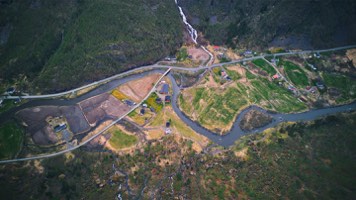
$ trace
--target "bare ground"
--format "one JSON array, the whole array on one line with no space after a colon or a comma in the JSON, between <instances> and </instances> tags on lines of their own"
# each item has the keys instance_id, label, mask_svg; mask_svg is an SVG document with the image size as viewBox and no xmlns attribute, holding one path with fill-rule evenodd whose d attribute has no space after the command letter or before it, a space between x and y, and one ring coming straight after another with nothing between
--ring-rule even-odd
<instances>
[{"instance_id":1,"label":"bare ground","mask_svg":"<svg viewBox=\"0 0 356 200\"><path fill-rule=\"evenodd\" d=\"M192 47L188 47L187 52L188 50L188 54L192 56L192 60L197 61L202 61L204 62L209 60L209 56L205 51L200 48Z\"/></svg>"},{"instance_id":2,"label":"bare ground","mask_svg":"<svg viewBox=\"0 0 356 200\"><path fill-rule=\"evenodd\" d=\"M123 93L131 99L136 102L140 102L149 92L152 88L155 83L159 78L162 75L158 74L153 74L143 77L143 78L132 81L118 87L118 90Z\"/></svg>"},{"instance_id":3,"label":"bare ground","mask_svg":"<svg viewBox=\"0 0 356 200\"><path fill-rule=\"evenodd\" d=\"M347 50L346 55L349 60L352 60L353 65L356 69L356 49L349 49L351 50Z\"/></svg>"},{"instance_id":4,"label":"bare ground","mask_svg":"<svg viewBox=\"0 0 356 200\"><path fill-rule=\"evenodd\" d=\"M119 117L128 112L130 108L128 106L111 95L107 93L102 94L83 101L79 103L80 106L87 120L92 127L100 121L103 120L107 117L114 118L114 119Z\"/></svg>"}]
</instances>

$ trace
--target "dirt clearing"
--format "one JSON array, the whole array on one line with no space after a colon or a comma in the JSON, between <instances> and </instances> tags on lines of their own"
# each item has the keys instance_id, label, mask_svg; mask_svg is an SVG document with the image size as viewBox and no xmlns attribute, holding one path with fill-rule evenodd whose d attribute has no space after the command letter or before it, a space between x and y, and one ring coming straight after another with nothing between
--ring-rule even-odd
<instances>
[{"instance_id":1,"label":"dirt clearing","mask_svg":"<svg viewBox=\"0 0 356 200\"><path fill-rule=\"evenodd\" d=\"M192 56L192 60L195 61L202 61L204 62L209 60L209 56L205 51L200 48L193 47L189 47L187 50L189 55Z\"/></svg>"},{"instance_id":2,"label":"dirt clearing","mask_svg":"<svg viewBox=\"0 0 356 200\"><path fill-rule=\"evenodd\" d=\"M139 102L149 93L153 86L160 77L161 75L157 73L158 74L155 74L149 75L137 80L131 81L125 84L118 87L117 90L118 90L126 96L137 103L138 102Z\"/></svg>"},{"instance_id":3,"label":"dirt clearing","mask_svg":"<svg viewBox=\"0 0 356 200\"><path fill-rule=\"evenodd\" d=\"M15 114L20 119L25 123L27 132L29 132L32 139L36 144L43 145L56 144L59 140L58 136L54 132L53 128L45 121L49 117L64 117L69 126L69 129L75 134L83 132L88 130L89 126L82 113L78 106L65 106L61 107L55 106L42 106L38 107L24 109Z\"/></svg>"},{"instance_id":4,"label":"dirt clearing","mask_svg":"<svg viewBox=\"0 0 356 200\"><path fill-rule=\"evenodd\" d=\"M79 103L80 106L87 120L91 126L95 126L97 123L106 118L116 119L124 114L130 110L129 106L120 101L111 95L107 93L102 94L83 101Z\"/></svg>"},{"instance_id":5,"label":"dirt clearing","mask_svg":"<svg viewBox=\"0 0 356 200\"><path fill-rule=\"evenodd\" d=\"M346 55L350 61L351 59L353 64L353 65L356 69L356 49L349 49L351 50L347 50Z\"/></svg>"}]
</instances>

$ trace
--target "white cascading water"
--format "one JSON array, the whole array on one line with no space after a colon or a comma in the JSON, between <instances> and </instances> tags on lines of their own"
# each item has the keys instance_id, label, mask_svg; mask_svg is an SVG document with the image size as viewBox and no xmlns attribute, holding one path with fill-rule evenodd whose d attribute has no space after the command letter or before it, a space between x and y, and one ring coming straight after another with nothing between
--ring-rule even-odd
<instances>
[{"instance_id":1,"label":"white cascading water","mask_svg":"<svg viewBox=\"0 0 356 200\"><path fill-rule=\"evenodd\" d=\"M183 23L186 25L191 38L195 44L198 44L197 40L198 36L197 32L192 26L192 25L187 22L187 18L182 9L178 4L178 0L175 0L175 2L179 10L181 17L182 15ZM212 61L213 57L213 55L203 46L201 46L204 51L208 53L210 58L208 62L205 64L207 65Z\"/></svg>"},{"instance_id":2,"label":"white cascading water","mask_svg":"<svg viewBox=\"0 0 356 200\"><path fill-rule=\"evenodd\" d=\"M197 40L198 36L197 32L187 21L187 19L182 9L178 4L178 0L175 0L176 6L177 4L181 17L182 15L183 23L187 26L188 30L189 34L190 34L191 38L195 44L197 44Z\"/></svg>"}]
</instances>

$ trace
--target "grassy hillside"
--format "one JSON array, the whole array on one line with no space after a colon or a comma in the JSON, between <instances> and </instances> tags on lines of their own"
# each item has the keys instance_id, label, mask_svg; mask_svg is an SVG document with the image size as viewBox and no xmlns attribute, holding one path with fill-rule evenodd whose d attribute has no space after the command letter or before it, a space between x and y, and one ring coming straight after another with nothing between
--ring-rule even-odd
<instances>
[{"instance_id":1,"label":"grassy hillside","mask_svg":"<svg viewBox=\"0 0 356 200\"><path fill-rule=\"evenodd\" d=\"M0 127L0 159L10 159L14 157L19 151L21 148L22 143L24 134L24 131L14 122L7 122L9 123L2 124Z\"/></svg>"},{"instance_id":2,"label":"grassy hillside","mask_svg":"<svg viewBox=\"0 0 356 200\"><path fill-rule=\"evenodd\" d=\"M173 52L180 45L182 36L182 24L174 2L166 1L162 2L137 0L123 1L108 0L100 1L89 0L77 1L62 1L28 1L14 2L10 1L1 8L1 15L2 36L4 31L8 34L8 38L2 37L3 41L0 46L0 67L3 72L0 77L9 80L22 73L35 80L35 86L47 91L59 91L100 79L142 64L151 63Z\"/></svg>"},{"instance_id":3,"label":"grassy hillside","mask_svg":"<svg viewBox=\"0 0 356 200\"><path fill-rule=\"evenodd\" d=\"M195 25L209 40L215 44L223 44L227 43L234 47L237 46L248 47L274 45L308 48L315 47L337 46L349 43L356 43L356 2L352 0L332 0L314 1L266 0L262 1L256 0L233 0L229 1L219 0L203 0L199 1L191 0L181 0L180 3L188 14Z\"/></svg>"}]
</instances>

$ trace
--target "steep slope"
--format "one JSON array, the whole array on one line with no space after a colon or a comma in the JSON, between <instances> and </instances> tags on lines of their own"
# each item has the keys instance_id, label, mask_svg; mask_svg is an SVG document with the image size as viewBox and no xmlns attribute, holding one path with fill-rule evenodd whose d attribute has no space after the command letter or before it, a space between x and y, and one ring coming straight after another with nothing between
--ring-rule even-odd
<instances>
[{"instance_id":1,"label":"steep slope","mask_svg":"<svg viewBox=\"0 0 356 200\"><path fill-rule=\"evenodd\" d=\"M67 89L100 79L142 64L151 63L173 52L180 45L182 38L182 24L174 2L169 1L119 0L121 1L110 0L96 1L92 0L74 1L46 1L5 2L2 11L7 12L1 16L2 33L7 30L7 39L0 44L0 61L2 73L0 78L10 79L22 73L35 80L34 85L45 91L58 91Z\"/></svg>"},{"instance_id":2,"label":"steep slope","mask_svg":"<svg viewBox=\"0 0 356 200\"><path fill-rule=\"evenodd\" d=\"M226 43L232 46L253 47L257 46L264 47L271 45L276 46L281 46L307 48L318 48L343 45L345 44L356 43L356 2L352 0L303 0L299 1L281 0L231 0L227 1L221 0L179 0L180 3L186 11L194 25L212 42L216 44L222 44Z\"/></svg>"}]
</instances>

